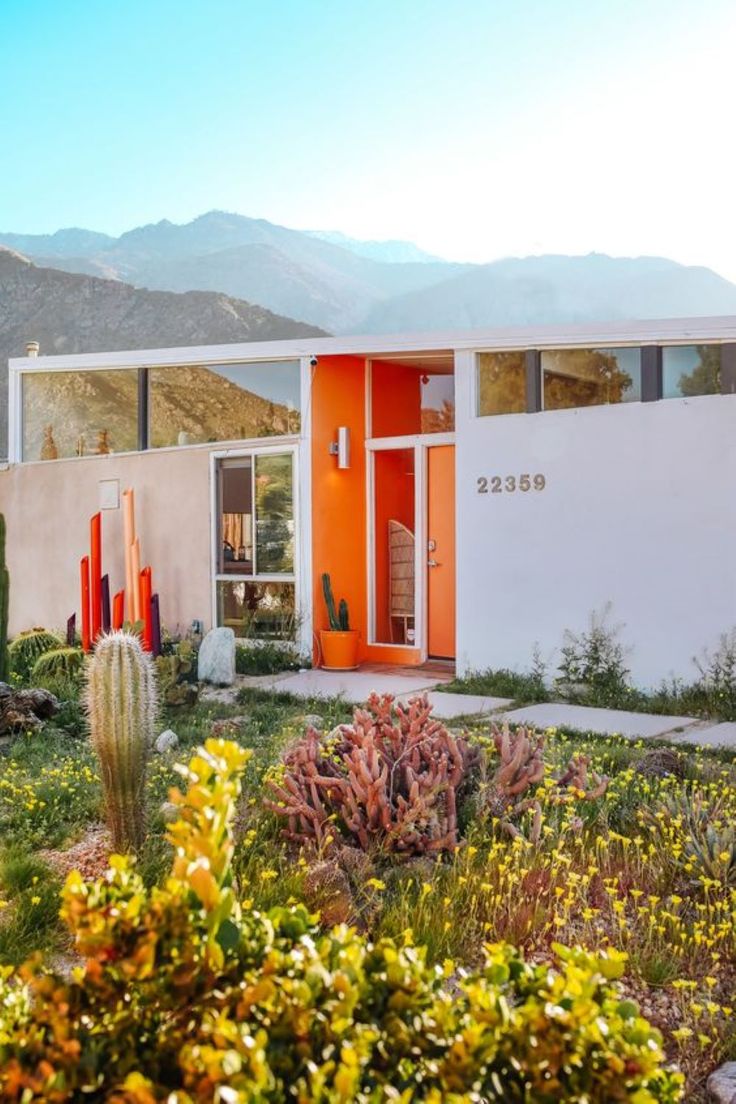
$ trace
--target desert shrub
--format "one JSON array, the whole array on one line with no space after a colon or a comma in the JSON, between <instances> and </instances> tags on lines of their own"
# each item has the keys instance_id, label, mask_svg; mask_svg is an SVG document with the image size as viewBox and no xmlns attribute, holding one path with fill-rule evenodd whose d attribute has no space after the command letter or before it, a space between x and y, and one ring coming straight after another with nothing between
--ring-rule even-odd
<instances>
[{"instance_id":1,"label":"desert shrub","mask_svg":"<svg viewBox=\"0 0 736 1104\"><path fill-rule=\"evenodd\" d=\"M254 643L236 646L236 670L238 674L255 676L272 674L284 671L297 670L309 665L308 661L302 658L294 648L274 642L265 641L260 643Z\"/></svg>"},{"instance_id":2,"label":"desert shrub","mask_svg":"<svg viewBox=\"0 0 736 1104\"><path fill-rule=\"evenodd\" d=\"M609 603L599 612L593 612L590 616L588 629L578 634L565 630L556 685L561 695L571 701L580 700L590 704L611 707L629 706L636 695L629 683L629 670L626 664L626 651L618 638L622 627L608 623L611 607Z\"/></svg>"},{"instance_id":3,"label":"desert shrub","mask_svg":"<svg viewBox=\"0 0 736 1104\"><path fill-rule=\"evenodd\" d=\"M448 985L453 966L431 967L411 940L370 943L343 925L321 934L302 907L274 909L266 915L241 910L232 887L232 821L246 752L232 743L210 740L183 771L189 786L187 795L171 794L182 816L168 831L174 854L171 874L162 887L146 889L131 860L116 855L105 879L92 885L71 873L64 888L62 913L85 964L68 978L34 966L0 975L0 1095L22 1102L92 1100L136 1104L165 1099L186 1102L327 1102L468 1101L666 1102L681 1099L681 1076L665 1068L660 1035L616 989L625 958L612 950L594 954L557 947L554 967L528 964L514 948L489 944L483 968L472 975L459 971Z\"/></svg>"},{"instance_id":4,"label":"desert shrub","mask_svg":"<svg viewBox=\"0 0 736 1104\"><path fill-rule=\"evenodd\" d=\"M161 703L169 707L190 706L196 702L198 695L198 688L196 680L196 650L189 639L171 643L166 652L156 658L155 665Z\"/></svg>"},{"instance_id":5,"label":"desert shrub","mask_svg":"<svg viewBox=\"0 0 736 1104\"><path fill-rule=\"evenodd\" d=\"M80 681L84 673L85 655L81 648L65 646L49 650L40 655L33 665L31 676L33 683L39 685L44 685L49 682L58 685L67 682L72 683Z\"/></svg>"},{"instance_id":6,"label":"desert shrub","mask_svg":"<svg viewBox=\"0 0 736 1104\"><path fill-rule=\"evenodd\" d=\"M284 755L281 776L268 780L275 799L267 802L268 807L289 822L283 833L294 841L325 847L338 836L345 842L368 850L377 849L409 855L452 851L458 842L458 805L471 780L471 770L479 755L464 739L451 735L440 721L431 717L431 707L426 698L414 697L406 707L394 702L392 695L373 695L364 708L355 709L352 725L341 725L335 737L323 742L316 730L311 730Z\"/></svg>"},{"instance_id":7,"label":"desert shrub","mask_svg":"<svg viewBox=\"0 0 736 1104\"><path fill-rule=\"evenodd\" d=\"M29 679L36 661L47 652L63 647L63 642L59 636L41 627L37 627L20 633L8 646L8 654L10 671L24 681Z\"/></svg>"},{"instance_id":8,"label":"desert shrub","mask_svg":"<svg viewBox=\"0 0 736 1104\"><path fill-rule=\"evenodd\" d=\"M714 651L705 651L701 657L694 660L700 674L696 687L704 696L708 713L727 721L736 720L736 627L729 632L722 634Z\"/></svg>"}]
</instances>

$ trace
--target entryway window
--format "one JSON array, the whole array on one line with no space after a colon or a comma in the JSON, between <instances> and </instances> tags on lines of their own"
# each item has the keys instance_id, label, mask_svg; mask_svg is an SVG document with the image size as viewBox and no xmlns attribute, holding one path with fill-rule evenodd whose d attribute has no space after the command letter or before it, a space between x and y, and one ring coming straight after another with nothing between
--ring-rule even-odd
<instances>
[{"instance_id":1,"label":"entryway window","mask_svg":"<svg viewBox=\"0 0 736 1104\"><path fill-rule=\"evenodd\" d=\"M237 637L260 639L292 640L295 632L295 561L294 454L290 452L258 452L217 461L217 556L215 581L218 624L233 628Z\"/></svg>"}]
</instances>

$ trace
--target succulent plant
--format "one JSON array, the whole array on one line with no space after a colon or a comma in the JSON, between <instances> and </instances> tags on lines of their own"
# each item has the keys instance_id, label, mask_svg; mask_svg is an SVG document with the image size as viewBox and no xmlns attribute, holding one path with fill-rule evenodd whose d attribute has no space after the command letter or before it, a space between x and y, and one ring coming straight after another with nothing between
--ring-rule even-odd
<instances>
[{"instance_id":1,"label":"succulent plant","mask_svg":"<svg viewBox=\"0 0 736 1104\"><path fill-rule=\"evenodd\" d=\"M195 651L190 641L184 640L176 645L173 652L156 657L156 671L160 698L163 703L170 706L193 705L198 696L198 686L190 678L195 669Z\"/></svg>"},{"instance_id":2,"label":"succulent plant","mask_svg":"<svg viewBox=\"0 0 736 1104\"><path fill-rule=\"evenodd\" d=\"M107 819L115 852L137 851L143 842L145 830L145 784L147 764L153 742L157 708L157 690L152 658L143 650L138 636L119 631L100 638L88 663L86 701L91 741L99 760Z\"/></svg>"},{"instance_id":3,"label":"succulent plant","mask_svg":"<svg viewBox=\"0 0 736 1104\"><path fill-rule=\"evenodd\" d=\"M42 627L36 627L19 633L8 646L8 654L10 670L24 680L29 679L37 660L46 653L63 647L64 643L60 637Z\"/></svg>"},{"instance_id":4,"label":"succulent plant","mask_svg":"<svg viewBox=\"0 0 736 1104\"><path fill-rule=\"evenodd\" d=\"M33 682L40 684L49 680L64 680L75 681L81 677L84 671L85 654L81 648L73 647L63 647L53 649L40 655L33 667L31 674Z\"/></svg>"},{"instance_id":5,"label":"succulent plant","mask_svg":"<svg viewBox=\"0 0 736 1104\"><path fill-rule=\"evenodd\" d=\"M9 588L10 582L5 556L6 546L6 524L4 515L0 514L0 681L7 681L9 671L8 638Z\"/></svg>"},{"instance_id":6,"label":"succulent plant","mask_svg":"<svg viewBox=\"0 0 736 1104\"><path fill-rule=\"evenodd\" d=\"M288 822L284 834L290 839L325 849L343 842L369 851L380 849L406 856L452 851L458 844L458 804L467 786L478 755L463 738L451 735L439 720L433 718L426 696L412 698L407 706L396 703L391 695L372 695L365 708L355 709L353 724L340 726L335 738L323 741L313 728L285 754L280 778L268 781L274 799L265 804Z\"/></svg>"},{"instance_id":7,"label":"succulent plant","mask_svg":"<svg viewBox=\"0 0 736 1104\"><path fill-rule=\"evenodd\" d=\"M322 579L323 592L327 609L330 626L330 631L349 631L349 614L347 602L344 598L340 600L338 609L336 611L334 596L332 590L330 575L323 572Z\"/></svg>"}]
</instances>

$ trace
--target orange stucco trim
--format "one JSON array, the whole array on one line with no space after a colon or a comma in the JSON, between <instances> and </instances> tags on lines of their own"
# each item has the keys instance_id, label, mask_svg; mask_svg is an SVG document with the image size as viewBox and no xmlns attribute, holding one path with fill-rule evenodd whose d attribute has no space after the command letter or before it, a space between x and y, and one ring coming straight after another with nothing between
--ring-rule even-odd
<instances>
[{"instance_id":1,"label":"orange stucco trim","mask_svg":"<svg viewBox=\"0 0 736 1104\"><path fill-rule=\"evenodd\" d=\"M366 363L360 356L321 357L313 372L311 391L313 612L315 633L329 626L322 593L322 572L330 574L336 601L344 597L348 603L351 627L360 633L359 660L415 666L421 662L420 649L368 644L367 553L365 412ZM338 426L348 426L351 436L351 464L348 470L338 470L336 458L329 453L330 442L336 440ZM319 648L315 637L313 662L320 663Z\"/></svg>"}]
</instances>

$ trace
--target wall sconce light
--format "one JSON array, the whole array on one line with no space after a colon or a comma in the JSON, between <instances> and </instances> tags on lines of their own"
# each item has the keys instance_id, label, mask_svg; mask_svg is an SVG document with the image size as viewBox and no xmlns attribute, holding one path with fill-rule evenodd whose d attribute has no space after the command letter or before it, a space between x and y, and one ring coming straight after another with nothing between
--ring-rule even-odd
<instances>
[{"instance_id":1,"label":"wall sconce light","mask_svg":"<svg viewBox=\"0 0 736 1104\"><path fill-rule=\"evenodd\" d=\"M329 448L330 454L337 457L337 467L344 470L350 468L350 431L348 427L342 426L337 429L337 440L330 443Z\"/></svg>"}]
</instances>

